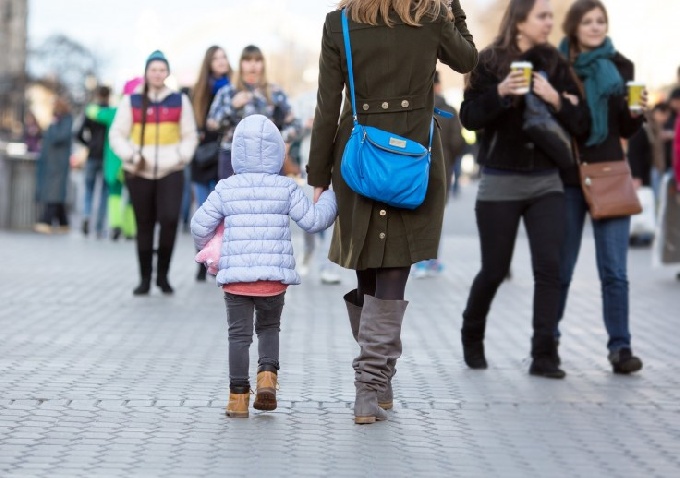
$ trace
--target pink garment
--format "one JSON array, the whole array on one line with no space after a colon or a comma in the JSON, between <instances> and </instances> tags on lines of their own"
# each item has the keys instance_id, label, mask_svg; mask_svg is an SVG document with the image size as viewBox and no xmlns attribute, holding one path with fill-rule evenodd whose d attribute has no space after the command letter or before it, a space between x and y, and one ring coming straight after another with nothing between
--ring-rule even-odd
<instances>
[{"instance_id":1,"label":"pink garment","mask_svg":"<svg viewBox=\"0 0 680 478\"><path fill-rule=\"evenodd\" d=\"M218 264L220 256L222 243L224 232L224 226L222 222L218 227L215 234L201 251L196 254L195 259L196 262L205 264L208 273L212 275L217 275L219 268Z\"/></svg>"},{"instance_id":2,"label":"pink garment","mask_svg":"<svg viewBox=\"0 0 680 478\"><path fill-rule=\"evenodd\" d=\"M130 95L134 93L138 86L144 82L144 78L142 77L136 77L126 82L123 88L123 95Z\"/></svg>"}]
</instances>

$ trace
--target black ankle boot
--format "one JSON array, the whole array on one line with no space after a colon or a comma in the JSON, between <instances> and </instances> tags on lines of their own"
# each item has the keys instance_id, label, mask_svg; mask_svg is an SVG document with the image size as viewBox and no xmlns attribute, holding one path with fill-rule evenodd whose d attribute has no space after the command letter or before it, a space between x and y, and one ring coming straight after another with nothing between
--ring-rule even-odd
<instances>
[{"instance_id":1,"label":"black ankle boot","mask_svg":"<svg viewBox=\"0 0 680 478\"><path fill-rule=\"evenodd\" d=\"M150 290L151 281L150 278L143 278L139 285L135 288L133 290L133 295L136 296L148 295Z\"/></svg>"},{"instance_id":2,"label":"black ankle boot","mask_svg":"<svg viewBox=\"0 0 680 478\"><path fill-rule=\"evenodd\" d=\"M559 368L557 346L558 343L553 336L534 336L532 339L532 354L533 360L529 370L530 375L541 376L546 378L561 379L566 376L566 372Z\"/></svg>"},{"instance_id":3,"label":"black ankle boot","mask_svg":"<svg viewBox=\"0 0 680 478\"><path fill-rule=\"evenodd\" d=\"M480 370L487 369L488 365L485 356L484 346L483 342L467 343L463 342L463 348L464 360L468 367L475 370Z\"/></svg>"},{"instance_id":4,"label":"black ankle boot","mask_svg":"<svg viewBox=\"0 0 680 478\"><path fill-rule=\"evenodd\" d=\"M484 319L474 318L466 312L463 313L463 324L461 330L461 338L463 349L464 359L469 368L476 370L480 370L487 369L488 365L485 356L484 342L485 332L485 327L486 323Z\"/></svg>"},{"instance_id":5,"label":"black ankle boot","mask_svg":"<svg viewBox=\"0 0 680 478\"><path fill-rule=\"evenodd\" d=\"M170 295L174 293L174 290L169 283L166 276L158 276L157 279L157 285L161 290L163 294Z\"/></svg>"},{"instance_id":6,"label":"black ankle boot","mask_svg":"<svg viewBox=\"0 0 680 478\"><path fill-rule=\"evenodd\" d=\"M560 369L554 358L545 356L546 357L537 357L533 359L529 372L532 375L544 377L546 378L561 379L566 376L566 372Z\"/></svg>"}]
</instances>

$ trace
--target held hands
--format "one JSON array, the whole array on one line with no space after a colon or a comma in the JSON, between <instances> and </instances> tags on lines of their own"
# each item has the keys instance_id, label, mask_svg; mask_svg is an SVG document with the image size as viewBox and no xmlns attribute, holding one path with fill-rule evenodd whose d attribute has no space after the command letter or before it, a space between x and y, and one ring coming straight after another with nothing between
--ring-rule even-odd
<instances>
[{"instance_id":1,"label":"held hands","mask_svg":"<svg viewBox=\"0 0 680 478\"><path fill-rule=\"evenodd\" d=\"M325 188L321 187L315 187L314 189L314 193L313 202L316 204L318 201L322 193L328 189L328 187Z\"/></svg>"}]
</instances>

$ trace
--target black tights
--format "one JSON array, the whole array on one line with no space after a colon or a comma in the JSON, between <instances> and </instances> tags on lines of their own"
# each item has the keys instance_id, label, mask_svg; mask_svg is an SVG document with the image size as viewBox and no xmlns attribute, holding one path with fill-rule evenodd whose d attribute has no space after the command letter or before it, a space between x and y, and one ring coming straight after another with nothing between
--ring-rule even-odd
<instances>
[{"instance_id":1,"label":"black tights","mask_svg":"<svg viewBox=\"0 0 680 478\"><path fill-rule=\"evenodd\" d=\"M384 300L403 300L406 286L410 272L410 267L398 267L396 268L384 268L360 270L356 272L358 282L357 289L357 298L359 302L358 306L363 306L363 299L364 295L370 295L376 298Z\"/></svg>"}]
</instances>

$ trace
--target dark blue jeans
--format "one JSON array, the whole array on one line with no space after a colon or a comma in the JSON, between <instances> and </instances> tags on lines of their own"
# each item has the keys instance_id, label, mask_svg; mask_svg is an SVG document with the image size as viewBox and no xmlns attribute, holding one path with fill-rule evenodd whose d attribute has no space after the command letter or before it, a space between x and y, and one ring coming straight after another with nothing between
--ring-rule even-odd
<instances>
[{"instance_id":1,"label":"dark blue jeans","mask_svg":"<svg viewBox=\"0 0 680 478\"><path fill-rule=\"evenodd\" d=\"M96 220L96 233L102 233L107 212L108 189L106 183L103 179L103 173L102 169L103 165L102 160L98 159L88 159L85 164L85 191L83 215L84 219L89 219L91 214L96 184L98 177L101 184L101 189L98 210Z\"/></svg>"},{"instance_id":2,"label":"dark blue jeans","mask_svg":"<svg viewBox=\"0 0 680 478\"><path fill-rule=\"evenodd\" d=\"M609 337L607 347L612 352L631 345L631 337L629 329L629 288L627 276L627 258L629 241L630 217L623 217L592 221L595 243L597 268L601 284L604 323ZM588 210L582 191L579 187L565 187L566 209L566 231L561 253L560 271L561 291L559 318L563 317L570 285L581 245L583 228Z\"/></svg>"}]
</instances>

